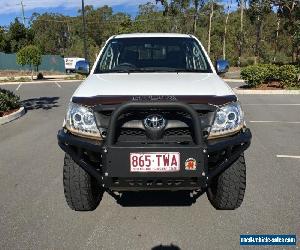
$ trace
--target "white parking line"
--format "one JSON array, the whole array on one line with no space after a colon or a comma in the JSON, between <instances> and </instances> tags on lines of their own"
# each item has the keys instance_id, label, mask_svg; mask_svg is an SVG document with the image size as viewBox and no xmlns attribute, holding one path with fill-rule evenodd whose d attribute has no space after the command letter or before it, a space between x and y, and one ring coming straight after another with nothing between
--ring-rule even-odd
<instances>
[{"instance_id":1,"label":"white parking line","mask_svg":"<svg viewBox=\"0 0 300 250\"><path fill-rule=\"evenodd\" d=\"M60 88L62 88L62 86L57 82L54 83Z\"/></svg>"},{"instance_id":2,"label":"white parking line","mask_svg":"<svg viewBox=\"0 0 300 250\"><path fill-rule=\"evenodd\" d=\"M17 92L22 85L22 83L20 83L16 89Z\"/></svg>"},{"instance_id":3,"label":"white parking line","mask_svg":"<svg viewBox=\"0 0 300 250\"><path fill-rule=\"evenodd\" d=\"M285 121L249 121L247 122L254 123L275 123L290 124L300 124L300 121L295 121L291 122Z\"/></svg>"},{"instance_id":4,"label":"white parking line","mask_svg":"<svg viewBox=\"0 0 300 250\"><path fill-rule=\"evenodd\" d=\"M277 158L289 158L300 159L300 156L285 155L276 155Z\"/></svg>"}]
</instances>

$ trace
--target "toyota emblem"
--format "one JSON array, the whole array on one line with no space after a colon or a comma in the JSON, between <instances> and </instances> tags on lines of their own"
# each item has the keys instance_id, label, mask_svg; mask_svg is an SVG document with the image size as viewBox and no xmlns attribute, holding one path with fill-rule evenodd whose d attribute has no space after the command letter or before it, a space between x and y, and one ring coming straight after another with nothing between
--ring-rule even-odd
<instances>
[{"instance_id":1,"label":"toyota emblem","mask_svg":"<svg viewBox=\"0 0 300 250\"><path fill-rule=\"evenodd\" d=\"M156 114L155 114L147 116L144 120L144 124L145 128L153 129L157 129L158 130L163 129L166 125L166 121L162 115Z\"/></svg>"}]
</instances>

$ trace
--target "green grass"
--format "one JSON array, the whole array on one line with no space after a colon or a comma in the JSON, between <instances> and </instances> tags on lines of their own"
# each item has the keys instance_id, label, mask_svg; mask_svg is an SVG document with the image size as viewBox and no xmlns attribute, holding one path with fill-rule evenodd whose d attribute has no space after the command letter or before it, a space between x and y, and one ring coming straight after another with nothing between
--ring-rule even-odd
<instances>
[{"instance_id":1,"label":"green grass","mask_svg":"<svg viewBox=\"0 0 300 250\"><path fill-rule=\"evenodd\" d=\"M8 78L0 80L0 82L4 83L7 82L30 82L31 80L31 78L27 77L16 78L14 77L8 77Z\"/></svg>"}]
</instances>

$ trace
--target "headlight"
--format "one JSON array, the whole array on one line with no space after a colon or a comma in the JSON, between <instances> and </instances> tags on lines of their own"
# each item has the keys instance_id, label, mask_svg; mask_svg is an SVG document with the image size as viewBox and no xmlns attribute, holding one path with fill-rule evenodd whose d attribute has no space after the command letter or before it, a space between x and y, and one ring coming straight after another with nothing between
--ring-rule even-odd
<instances>
[{"instance_id":1,"label":"headlight","mask_svg":"<svg viewBox=\"0 0 300 250\"><path fill-rule=\"evenodd\" d=\"M94 138L101 138L100 133L96 125L95 118L92 110L91 109L74 103L70 103L65 121L65 127L72 133L80 136Z\"/></svg>"},{"instance_id":2,"label":"headlight","mask_svg":"<svg viewBox=\"0 0 300 250\"><path fill-rule=\"evenodd\" d=\"M217 112L212 128L210 132L209 138L219 137L234 133L240 130L244 125L244 114L239 103L235 102L221 107L217 110Z\"/></svg>"}]
</instances>

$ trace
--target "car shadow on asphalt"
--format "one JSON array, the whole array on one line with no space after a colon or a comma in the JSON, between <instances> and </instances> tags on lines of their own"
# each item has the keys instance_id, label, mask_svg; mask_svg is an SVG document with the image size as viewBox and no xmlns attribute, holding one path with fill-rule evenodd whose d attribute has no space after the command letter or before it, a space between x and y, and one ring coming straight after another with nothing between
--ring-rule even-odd
<instances>
[{"instance_id":1,"label":"car shadow on asphalt","mask_svg":"<svg viewBox=\"0 0 300 250\"><path fill-rule=\"evenodd\" d=\"M124 192L119 196L111 194L116 200L118 204L124 207L130 207L153 206L190 206L194 204L197 200L204 192L199 191L192 194L188 191L178 191L174 192L168 191L141 191L139 192Z\"/></svg>"},{"instance_id":2,"label":"car shadow on asphalt","mask_svg":"<svg viewBox=\"0 0 300 250\"><path fill-rule=\"evenodd\" d=\"M152 250L179 250L181 249L177 246L172 244L170 245L159 245L152 248Z\"/></svg>"},{"instance_id":3,"label":"car shadow on asphalt","mask_svg":"<svg viewBox=\"0 0 300 250\"><path fill-rule=\"evenodd\" d=\"M56 107L59 107L58 102L59 97L38 97L40 98L36 98L24 100L21 102L22 106L24 106L27 111L31 110L35 110L40 109L49 110Z\"/></svg>"}]
</instances>

